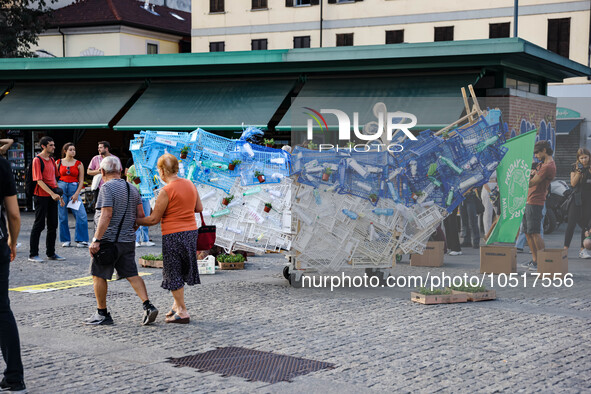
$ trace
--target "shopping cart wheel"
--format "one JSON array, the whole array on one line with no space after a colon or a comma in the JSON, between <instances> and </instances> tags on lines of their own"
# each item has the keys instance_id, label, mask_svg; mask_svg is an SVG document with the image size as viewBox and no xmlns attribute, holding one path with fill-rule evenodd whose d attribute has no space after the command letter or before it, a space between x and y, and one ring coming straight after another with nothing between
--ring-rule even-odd
<instances>
[{"instance_id":1,"label":"shopping cart wheel","mask_svg":"<svg viewBox=\"0 0 591 394\"><path fill-rule=\"evenodd\" d=\"M290 281L290 268L289 266L285 266L283 269L283 274L284 278Z\"/></svg>"},{"instance_id":2,"label":"shopping cart wheel","mask_svg":"<svg viewBox=\"0 0 591 394\"><path fill-rule=\"evenodd\" d=\"M295 270L290 273L290 277L289 282L292 287L297 288L301 288L302 286L302 280L303 276L301 271L300 271Z\"/></svg>"}]
</instances>

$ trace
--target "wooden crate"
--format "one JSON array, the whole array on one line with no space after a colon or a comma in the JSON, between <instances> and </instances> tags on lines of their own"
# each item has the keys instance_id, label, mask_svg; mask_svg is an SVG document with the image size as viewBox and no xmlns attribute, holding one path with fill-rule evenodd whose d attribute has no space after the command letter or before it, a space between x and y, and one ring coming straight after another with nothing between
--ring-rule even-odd
<instances>
[{"instance_id":1,"label":"wooden crate","mask_svg":"<svg viewBox=\"0 0 591 394\"><path fill-rule=\"evenodd\" d=\"M452 290L452 294L465 294L467 297L467 301L475 302L479 301L494 300L496 299L496 291L494 290L488 290L484 292L467 292Z\"/></svg>"},{"instance_id":2,"label":"wooden crate","mask_svg":"<svg viewBox=\"0 0 591 394\"><path fill-rule=\"evenodd\" d=\"M462 303L467 302L467 296L464 294L456 294L432 295L424 295L417 292L411 292L411 301L427 305L434 304Z\"/></svg>"},{"instance_id":3,"label":"wooden crate","mask_svg":"<svg viewBox=\"0 0 591 394\"><path fill-rule=\"evenodd\" d=\"M163 268L163 261L161 260L146 260L142 258L139 258L139 264L143 267L159 268Z\"/></svg>"},{"instance_id":4,"label":"wooden crate","mask_svg":"<svg viewBox=\"0 0 591 394\"><path fill-rule=\"evenodd\" d=\"M233 263L227 262L219 262L218 260L218 264L220 268L220 270L239 270L244 269L244 262L231 262Z\"/></svg>"}]
</instances>

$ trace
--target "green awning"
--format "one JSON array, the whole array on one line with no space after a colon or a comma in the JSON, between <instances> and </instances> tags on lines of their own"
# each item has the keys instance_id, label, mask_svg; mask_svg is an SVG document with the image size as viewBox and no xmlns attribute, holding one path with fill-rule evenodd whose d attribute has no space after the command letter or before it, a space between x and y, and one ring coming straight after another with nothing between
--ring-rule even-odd
<instances>
[{"instance_id":1,"label":"green awning","mask_svg":"<svg viewBox=\"0 0 591 394\"><path fill-rule=\"evenodd\" d=\"M140 98L114 128L120 130L140 130L144 129L161 130L192 130L200 127L206 130L223 130L242 129L243 125L265 128L296 82L295 78L275 80L225 81L162 83L152 83Z\"/></svg>"},{"instance_id":2,"label":"green awning","mask_svg":"<svg viewBox=\"0 0 591 394\"><path fill-rule=\"evenodd\" d=\"M17 83L0 102L0 129L39 129L74 128L78 129L99 128L108 128L110 122L132 96L142 85L138 83L81 83L21 84Z\"/></svg>"},{"instance_id":3,"label":"green awning","mask_svg":"<svg viewBox=\"0 0 591 394\"><path fill-rule=\"evenodd\" d=\"M582 118L574 118L572 119L557 119L556 122L556 134L559 135L567 135L581 123L584 119Z\"/></svg>"},{"instance_id":4,"label":"green awning","mask_svg":"<svg viewBox=\"0 0 591 394\"><path fill-rule=\"evenodd\" d=\"M460 118L465 108L460 89L476 82L480 76L479 72L460 74L447 74L420 76L338 78L330 79L309 79L277 127L277 130L304 130L307 126L308 119L312 119L311 108L320 113L322 109L339 109L349 116L352 127L355 112L359 113L359 128L377 119L373 110L377 103L377 108L386 108L388 113L399 111L414 114L417 118L417 129L439 129ZM335 130L339 127L336 118L333 114L323 115L329 130ZM316 120L313 127L317 127Z\"/></svg>"}]
</instances>

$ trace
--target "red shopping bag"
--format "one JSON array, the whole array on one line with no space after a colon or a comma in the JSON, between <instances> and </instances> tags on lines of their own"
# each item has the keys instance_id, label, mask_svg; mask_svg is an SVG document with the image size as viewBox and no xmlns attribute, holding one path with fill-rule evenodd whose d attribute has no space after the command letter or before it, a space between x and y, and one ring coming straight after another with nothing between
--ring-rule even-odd
<instances>
[{"instance_id":1,"label":"red shopping bag","mask_svg":"<svg viewBox=\"0 0 591 394\"><path fill-rule=\"evenodd\" d=\"M197 251L201 251L210 250L214 245L216 237L216 225L207 226L204 221L203 214L200 212L201 219L202 223L200 228L198 230Z\"/></svg>"}]
</instances>

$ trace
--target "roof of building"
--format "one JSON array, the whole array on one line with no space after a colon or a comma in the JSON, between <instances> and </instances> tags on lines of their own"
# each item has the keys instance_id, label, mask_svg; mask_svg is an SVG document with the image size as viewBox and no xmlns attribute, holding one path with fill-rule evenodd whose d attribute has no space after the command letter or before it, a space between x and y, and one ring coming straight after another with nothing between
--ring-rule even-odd
<instances>
[{"instance_id":1,"label":"roof of building","mask_svg":"<svg viewBox=\"0 0 591 394\"><path fill-rule=\"evenodd\" d=\"M113 25L123 25L190 37L191 23L191 14L186 12L163 6L150 4L145 9L145 2L133 0L82 0L53 11L51 27L79 27Z\"/></svg>"},{"instance_id":2,"label":"roof of building","mask_svg":"<svg viewBox=\"0 0 591 394\"><path fill-rule=\"evenodd\" d=\"M155 55L135 55L59 58L46 58L0 59L0 79L5 81L58 78L65 79L148 78L168 78L251 75L308 74L378 72L438 72L457 68L499 69L549 82L561 82L566 78L591 75L591 69L519 38L495 39L367 46L228 52L169 54Z\"/></svg>"}]
</instances>

